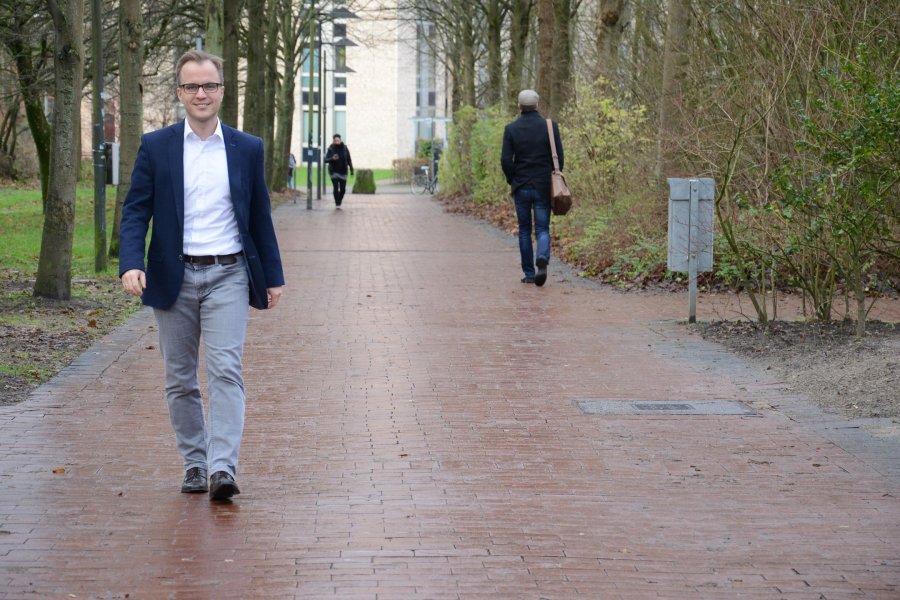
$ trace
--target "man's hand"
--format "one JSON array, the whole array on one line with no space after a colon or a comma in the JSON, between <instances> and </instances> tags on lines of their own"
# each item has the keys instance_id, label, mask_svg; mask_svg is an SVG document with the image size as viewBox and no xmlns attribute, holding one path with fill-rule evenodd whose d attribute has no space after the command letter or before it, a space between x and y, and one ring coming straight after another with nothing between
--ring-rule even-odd
<instances>
[{"instance_id":1,"label":"man's hand","mask_svg":"<svg viewBox=\"0 0 900 600\"><path fill-rule=\"evenodd\" d=\"M282 294L282 288L280 285L279 287L269 288L267 289L268 301L268 308L273 309L278 303Z\"/></svg>"},{"instance_id":2,"label":"man's hand","mask_svg":"<svg viewBox=\"0 0 900 600\"><path fill-rule=\"evenodd\" d=\"M143 290L146 287L146 277L144 271L137 269L132 269L124 273L121 278L124 290L128 293L141 298Z\"/></svg>"}]
</instances>

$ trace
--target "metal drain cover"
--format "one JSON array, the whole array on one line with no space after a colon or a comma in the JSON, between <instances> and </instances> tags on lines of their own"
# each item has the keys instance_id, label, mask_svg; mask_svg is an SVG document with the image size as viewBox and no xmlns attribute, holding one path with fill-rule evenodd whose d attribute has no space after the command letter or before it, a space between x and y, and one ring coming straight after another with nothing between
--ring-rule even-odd
<instances>
[{"instance_id":1,"label":"metal drain cover","mask_svg":"<svg viewBox=\"0 0 900 600\"><path fill-rule=\"evenodd\" d=\"M595 415L695 415L702 416L707 415L714 416L721 415L756 416L755 410L742 402L731 400L635 400L613 399L586 399L575 402L583 413Z\"/></svg>"}]
</instances>

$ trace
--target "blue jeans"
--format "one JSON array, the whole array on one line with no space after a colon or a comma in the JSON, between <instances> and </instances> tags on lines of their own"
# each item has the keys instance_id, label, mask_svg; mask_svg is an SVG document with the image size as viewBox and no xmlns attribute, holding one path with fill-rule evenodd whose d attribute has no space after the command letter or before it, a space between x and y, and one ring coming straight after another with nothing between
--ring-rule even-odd
<instances>
[{"instance_id":1,"label":"blue jeans","mask_svg":"<svg viewBox=\"0 0 900 600\"><path fill-rule=\"evenodd\" d=\"M239 257L235 264L202 266L185 264L184 282L174 305L167 310L154 309L159 329L160 346L165 364L167 400L171 422L176 434L177 445L186 469L199 466L210 472L225 471L235 477L244 421L245 399L242 371L242 355L249 309L248 305L249 281L243 257ZM208 384L208 419L204 419L204 409L198 377L200 338L204 343Z\"/></svg>"},{"instance_id":2,"label":"blue jeans","mask_svg":"<svg viewBox=\"0 0 900 600\"><path fill-rule=\"evenodd\" d=\"M534 231L537 242L537 256L544 258L549 262L551 245L549 232L551 211L551 203L549 194L530 187L516 189L514 196L519 231L518 236L522 270L526 277L535 277L535 260L532 242L532 222L534 225Z\"/></svg>"}]
</instances>

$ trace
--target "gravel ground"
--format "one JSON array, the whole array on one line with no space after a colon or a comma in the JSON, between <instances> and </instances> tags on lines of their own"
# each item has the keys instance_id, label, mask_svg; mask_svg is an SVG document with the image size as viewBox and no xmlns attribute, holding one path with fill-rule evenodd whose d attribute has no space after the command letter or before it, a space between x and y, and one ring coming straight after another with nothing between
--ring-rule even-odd
<instances>
[{"instance_id":1,"label":"gravel ground","mask_svg":"<svg viewBox=\"0 0 900 600\"><path fill-rule=\"evenodd\" d=\"M787 388L803 394L824 408L852 417L887 417L900 420L900 328L897 324L874 321L867 324L868 335L860 340L855 337L855 322L835 322L826 324L776 321L765 329L752 322L721 321L696 325L704 339L718 342L763 368L776 372Z\"/></svg>"}]
</instances>

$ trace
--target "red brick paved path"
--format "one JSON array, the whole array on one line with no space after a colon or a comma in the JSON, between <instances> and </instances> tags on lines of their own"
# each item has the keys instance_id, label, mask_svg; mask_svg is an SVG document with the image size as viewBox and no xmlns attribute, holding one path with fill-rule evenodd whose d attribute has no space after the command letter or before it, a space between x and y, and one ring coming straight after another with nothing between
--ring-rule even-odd
<instances>
[{"instance_id":1,"label":"red brick paved path","mask_svg":"<svg viewBox=\"0 0 900 600\"><path fill-rule=\"evenodd\" d=\"M277 219L289 283L283 303L273 314L253 314L247 352L248 417L239 479L243 492L232 505L211 505L206 496L179 494L180 467L163 400L161 365L152 315L144 311L21 405L0 409L0 598L10 598L575 598L900 598L900 485L776 407L786 402L776 385L675 325L685 310L683 298L628 295L573 281L555 268L545 289L521 285L515 242L476 222L443 213L439 204L410 196L350 197L338 213L324 200L308 213L303 202L278 209ZM590 416L581 413L574 401L587 398L646 399L742 399L760 411L761 417Z\"/></svg>"}]
</instances>

